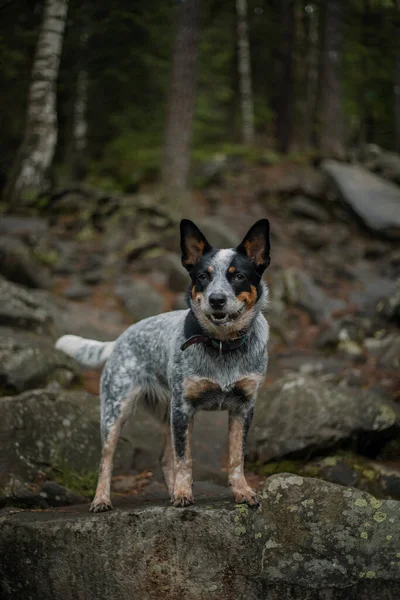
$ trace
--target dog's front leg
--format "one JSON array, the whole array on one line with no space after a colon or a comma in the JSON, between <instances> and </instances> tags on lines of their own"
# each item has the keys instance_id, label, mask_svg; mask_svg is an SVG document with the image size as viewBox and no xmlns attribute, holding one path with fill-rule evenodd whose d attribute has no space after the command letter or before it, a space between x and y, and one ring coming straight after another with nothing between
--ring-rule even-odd
<instances>
[{"instance_id":1,"label":"dog's front leg","mask_svg":"<svg viewBox=\"0 0 400 600\"><path fill-rule=\"evenodd\" d=\"M193 419L193 413L191 408L183 397L179 398L174 397L171 403L171 430L174 449L175 469L175 479L173 492L171 501L174 506L187 506L194 503L192 491L192 461L190 444Z\"/></svg>"},{"instance_id":2,"label":"dog's front leg","mask_svg":"<svg viewBox=\"0 0 400 600\"><path fill-rule=\"evenodd\" d=\"M229 413L229 480L236 503L247 503L251 506L259 506L259 501L255 492L248 484L244 475L244 452L246 436L253 416L253 407L249 407L245 414Z\"/></svg>"}]
</instances>

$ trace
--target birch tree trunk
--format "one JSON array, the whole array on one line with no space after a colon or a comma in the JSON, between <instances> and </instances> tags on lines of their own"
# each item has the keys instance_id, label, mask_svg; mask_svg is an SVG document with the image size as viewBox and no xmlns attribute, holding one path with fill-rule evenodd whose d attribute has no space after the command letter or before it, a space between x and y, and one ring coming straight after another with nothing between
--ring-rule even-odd
<instances>
[{"instance_id":1,"label":"birch tree trunk","mask_svg":"<svg viewBox=\"0 0 400 600\"><path fill-rule=\"evenodd\" d=\"M51 165L54 154L57 138L56 95L56 85L67 14L68 0L45 0L43 17L38 39L32 71L28 100L27 114L24 138L17 154L4 194L5 201L9 203L15 201L25 194L38 193L43 188L47 171Z\"/></svg>"},{"instance_id":2,"label":"birch tree trunk","mask_svg":"<svg viewBox=\"0 0 400 600\"><path fill-rule=\"evenodd\" d=\"M186 199L188 190L188 179L190 164L190 150L192 138L192 125L196 93L197 55L200 0L181 0L176 10L176 30L172 61L172 65L167 112L167 119L164 144L163 173L163 184L165 197L172 207L181 207Z\"/></svg>"},{"instance_id":3,"label":"birch tree trunk","mask_svg":"<svg viewBox=\"0 0 400 600\"><path fill-rule=\"evenodd\" d=\"M344 139L344 128L342 104L341 73L343 29L342 0L325 0L322 7L323 14L322 23L323 28L322 37L322 45L321 68L319 83L321 104L320 103L319 128L318 134L319 140L319 145L322 155L341 159L345 158Z\"/></svg>"},{"instance_id":4,"label":"birch tree trunk","mask_svg":"<svg viewBox=\"0 0 400 600\"><path fill-rule=\"evenodd\" d=\"M254 111L252 89L252 81L250 51L248 34L247 11L247 0L236 0L237 20L238 58L238 64L240 91L242 119L242 142L250 146L254 140Z\"/></svg>"}]
</instances>

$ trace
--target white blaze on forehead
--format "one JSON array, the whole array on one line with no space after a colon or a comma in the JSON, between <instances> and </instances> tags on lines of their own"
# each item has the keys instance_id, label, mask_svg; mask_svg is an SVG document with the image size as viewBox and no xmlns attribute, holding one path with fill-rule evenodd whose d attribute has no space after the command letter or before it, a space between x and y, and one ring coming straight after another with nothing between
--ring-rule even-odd
<instances>
[{"instance_id":1,"label":"white blaze on forehead","mask_svg":"<svg viewBox=\"0 0 400 600\"><path fill-rule=\"evenodd\" d=\"M223 249L219 250L212 260L211 265L214 270L219 273L225 273L228 269L235 253L234 249Z\"/></svg>"}]
</instances>

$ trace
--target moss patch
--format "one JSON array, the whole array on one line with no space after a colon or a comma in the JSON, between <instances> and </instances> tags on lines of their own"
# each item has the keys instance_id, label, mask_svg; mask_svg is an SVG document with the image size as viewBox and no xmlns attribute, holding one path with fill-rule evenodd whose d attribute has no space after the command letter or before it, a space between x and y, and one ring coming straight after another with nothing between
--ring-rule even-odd
<instances>
[{"instance_id":1,"label":"moss patch","mask_svg":"<svg viewBox=\"0 0 400 600\"><path fill-rule=\"evenodd\" d=\"M65 487L71 491L88 499L92 499L95 494L98 475L97 469L90 470L84 469L77 471L72 469L66 460L60 459L49 475L53 481Z\"/></svg>"}]
</instances>

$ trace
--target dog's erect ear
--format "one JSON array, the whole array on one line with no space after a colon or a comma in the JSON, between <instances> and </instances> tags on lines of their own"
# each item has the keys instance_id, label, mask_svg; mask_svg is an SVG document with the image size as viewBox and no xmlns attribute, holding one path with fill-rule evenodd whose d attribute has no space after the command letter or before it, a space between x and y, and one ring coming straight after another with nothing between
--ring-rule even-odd
<instances>
[{"instance_id":1,"label":"dog's erect ear","mask_svg":"<svg viewBox=\"0 0 400 600\"><path fill-rule=\"evenodd\" d=\"M202 257L205 253L209 252L212 248L198 227L191 221L187 219L183 219L180 224L181 240L182 262L183 266L189 271Z\"/></svg>"},{"instance_id":2,"label":"dog's erect ear","mask_svg":"<svg viewBox=\"0 0 400 600\"><path fill-rule=\"evenodd\" d=\"M270 227L268 219L261 219L254 224L250 229L239 246L236 249L238 253L247 256L247 258L255 264L258 273L261 275L270 263L270 246L269 235Z\"/></svg>"}]
</instances>

